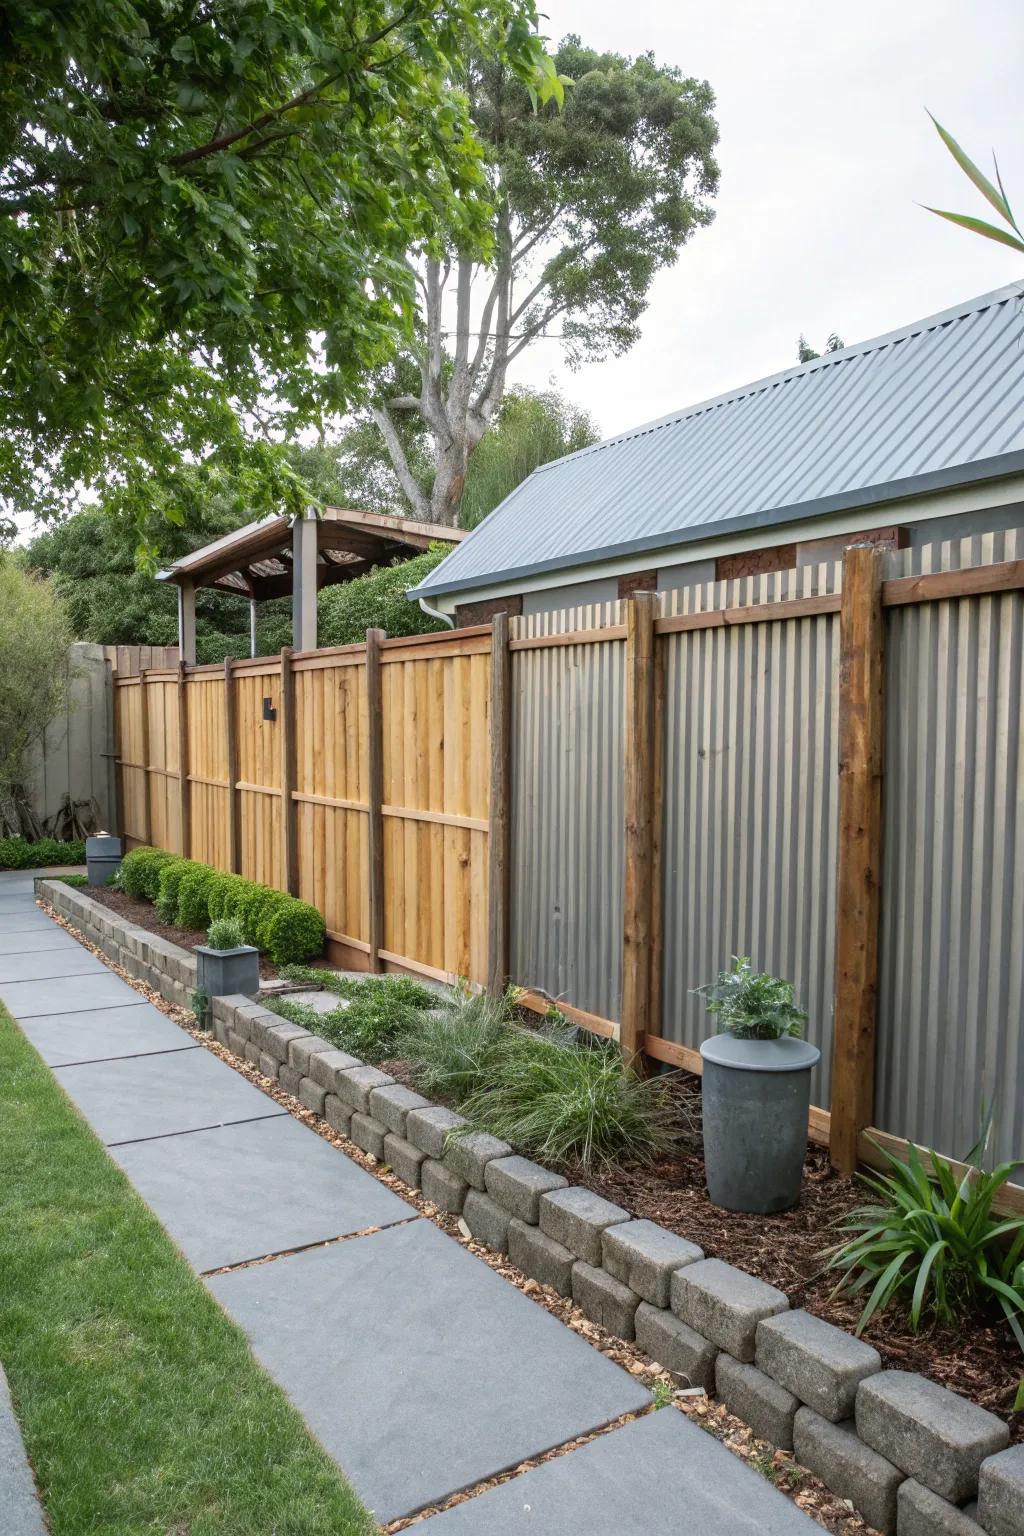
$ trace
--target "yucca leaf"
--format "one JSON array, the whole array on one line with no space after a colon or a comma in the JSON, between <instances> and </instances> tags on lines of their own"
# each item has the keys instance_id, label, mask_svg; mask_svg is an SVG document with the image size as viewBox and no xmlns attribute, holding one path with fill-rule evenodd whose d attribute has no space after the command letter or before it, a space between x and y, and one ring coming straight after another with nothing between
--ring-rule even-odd
<instances>
[{"instance_id":1,"label":"yucca leaf","mask_svg":"<svg viewBox=\"0 0 1024 1536\"><path fill-rule=\"evenodd\" d=\"M932 121L941 139L959 166L986 199L1011 226L1015 227L1012 213L1005 197L973 162L956 140L929 112Z\"/></svg>"},{"instance_id":2,"label":"yucca leaf","mask_svg":"<svg viewBox=\"0 0 1024 1536\"><path fill-rule=\"evenodd\" d=\"M946 1245L943 1240L939 1240L930 1247L920 1266L914 1287L911 1308L911 1325L916 1330L919 1325L923 1300L930 1273L934 1264Z\"/></svg>"},{"instance_id":3,"label":"yucca leaf","mask_svg":"<svg viewBox=\"0 0 1024 1536\"><path fill-rule=\"evenodd\" d=\"M901 1271L910 1255L904 1252L897 1255L884 1270L880 1276L857 1324L856 1331L859 1336L878 1308L884 1310L896 1285Z\"/></svg>"}]
</instances>

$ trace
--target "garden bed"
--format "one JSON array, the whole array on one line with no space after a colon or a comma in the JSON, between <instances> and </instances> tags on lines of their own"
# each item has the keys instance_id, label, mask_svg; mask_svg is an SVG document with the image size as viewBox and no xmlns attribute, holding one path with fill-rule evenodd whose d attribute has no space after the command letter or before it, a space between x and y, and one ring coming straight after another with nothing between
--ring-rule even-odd
<instances>
[{"instance_id":1,"label":"garden bed","mask_svg":"<svg viewBox=\"0 0 1024 1536\"><path fill-rule=\"evenodd\" d=\"M207 939L206 930L181 927L161 920L154 906L146 900L132 897L110 886L88 888L88 896L126 921L135 924L191 953L196 945L205 944ZM279 969L265 954L260 955L260 975L263 980L277 979Z\"/></svg>"}]
</instances>

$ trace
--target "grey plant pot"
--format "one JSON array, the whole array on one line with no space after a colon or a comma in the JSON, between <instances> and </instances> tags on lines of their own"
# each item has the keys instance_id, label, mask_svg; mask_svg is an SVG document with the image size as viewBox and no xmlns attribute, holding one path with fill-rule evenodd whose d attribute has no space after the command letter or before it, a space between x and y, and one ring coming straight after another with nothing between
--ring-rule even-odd
<instances>
[{"instance_id":1,"label":"grey plant pot","mask_svg":"<svg viewBox=\"0 0 1024 1536\"><path fill-rule=\"evenodd\" d=\"M122 861L122 843L120 837L102 833L86 838L86 856L87 878L90 888L104 885L112 874L116 873Z\"/></svg>"},{"instance_id":2,"label":"grey plant pot","mask_svg":"<svg viewBox=\"0 0 1024 1536\"><path fill-rule=\"evenodd\" d=\"M260 988L259 965L259 948L245 945L227 950L217 950L198 944L194 949L197 959L197 991L210 998L238 994L255 997Z\"/></svg>"},{"instance_id":3,"label":"grey plant pot","mask_svg":"<svg viewBox=\"0 0 1024 1536\"><path fill-rule=\"evenodd\" d=\"M700 1048L703 1065L702 1101L705 1168L709 1196L716 1207L765 1215L791 1208L798 1202L807 1143L811 1071L821 1054L810 1042L790 1037L774 1040L745 1040L726 1032L705 1041Z\"/></svg>"}]
</instances>

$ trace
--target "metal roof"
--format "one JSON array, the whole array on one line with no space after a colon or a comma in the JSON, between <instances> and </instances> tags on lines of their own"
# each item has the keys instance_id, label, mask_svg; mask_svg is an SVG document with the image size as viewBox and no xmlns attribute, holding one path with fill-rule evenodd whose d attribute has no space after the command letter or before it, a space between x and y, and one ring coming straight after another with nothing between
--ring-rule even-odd
<instances>
[{"instance_id":1,"label":"metal roof","mask_svg":"<svg viewBox=\"0 0 1024 1536\"><path fill-rule=\"evenodd\" d=\"M1024 284L1017 283L889 333L729 392L542 466L533 473L408 595L430 597L648 550L663 549L732 532L847 510L1024 470Z\"/></svg>"}]
</instances>

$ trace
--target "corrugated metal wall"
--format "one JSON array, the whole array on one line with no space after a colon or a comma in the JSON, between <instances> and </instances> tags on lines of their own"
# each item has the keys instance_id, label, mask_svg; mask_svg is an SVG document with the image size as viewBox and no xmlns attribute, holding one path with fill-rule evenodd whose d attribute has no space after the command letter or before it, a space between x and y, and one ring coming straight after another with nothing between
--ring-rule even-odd
<instances>
[{"instance_id":1,"label":"corrugated metal wall","mask_svg":"<svg viewBox=\"0 0 1024 1536\"><path fill-rule=\"evenodd\" d=\"M512 816L511 971L517 983L536 988L604 1018L618 1019L621 1004L623 904L623 768L624 644L619 640L606 643L563 646L512 652ZM607 604L512 621L512 637L552 633L617 622L619 604Z\"/></svg>"},{"instance_id":2,"label":"corrugated metal wall","mask_svg":"<svg viewBox=\"0 0 1024 1536\"><path fill-rule=\"evenodd\" d=\"M1024 764L1020 735L1024 710L1024 592L929 603L887 611L883 890L876 1119L878 1127L963 1156L977 1135L982 1103L996 1096L998 1156L1020 1156L1024 1147ZM891 558L891 575L1024 557L1024 534L1010 532Z\"/></svg>"},{"instance_id":3,"label":"corrugated metal wall","mask_svg":"<svg viewBox=\"0 0 1024 1536\"><path fill-rule=\"evenodd\" d=\"M78 641L70 647L72 676L66 708L46 728L45 736L30 756L29 793L34 810L43 822L57 813L66 794L78 802L94 799L99 807L99 820L104 829L115 830L116 798L114 791L114 748L111 670L102 646Z\"/></svg>"},{"instance_id":4,"label":"corrugated metal wall","mask_svg":"<svg viewBox=\"0 0 1024 1536\"><path fill-rule=\"evenodd\" d=\"M663 932L661 1035L695 1050L711 1031L704 1006L691 989L713 978L737 954L750 956L756 968L789 977L809 1017L807 1035L823 1052L812 1086L812 1103L828 1107L831 1052L837 805L838 614L670 634L664 637L663 824L662 886ZM673 594L680 612L726 606L744 594L750 602L835 590L839 571L824 567L784 578L762 578L753 592L749 582L710 585L694 594Z\"/></svg>"}]
</instances>

